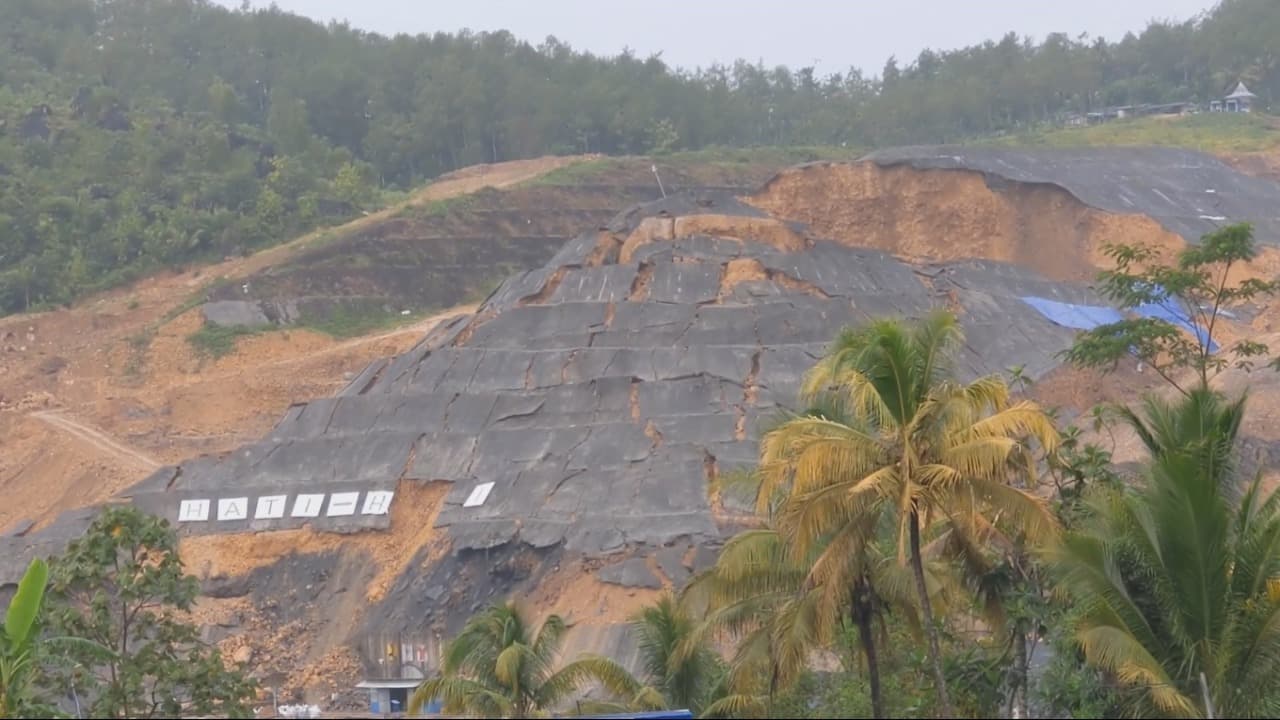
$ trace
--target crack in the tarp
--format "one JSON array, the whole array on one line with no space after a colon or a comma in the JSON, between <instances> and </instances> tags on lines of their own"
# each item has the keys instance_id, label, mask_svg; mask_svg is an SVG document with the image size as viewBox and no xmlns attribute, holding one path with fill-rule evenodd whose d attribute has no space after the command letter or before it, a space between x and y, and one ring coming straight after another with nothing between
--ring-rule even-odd
<instances>
[{"instance_id":1,"label":"crack in the tarp","mask_svg":"<svg viewBox=\"0 0 1280 720\"><path fill-rule=\"evenodd\" d=\"M555 495L565 483L587 472L586 468L579 469L570 471L566 466L562 473L562 477L551 490L547 494L545 498L549 500L551 496Z\"/></svg>"},{"instance_id":2,"label":"crack in the tarp","mask_svg":"<svg viewBox=\"0 0 1280 720\"><path fill-rule=\"evenodd\" d=\"M565 451L565 463L562 469L562 473L570 473L569 464L572 461L574 452L584 444L585 444L594 432L594 428L588 427L580 440ZM587 468L582 468L581 471L585 472Z\"/></svg>"},{"instance_id":3,"label":"crack in the tarp","mask_svg":"<svg viewBox=\"0 0 1280 720\"><path fill-rule=\"evenodd\" d=\"M567 264L558 267L550 274L539 290L521 297L516 302L516 307L522 307L535 304L544 304L555 292L563 281L566 274L571 270L580 268L580 264Z\"/></svg>"},{"instance_id":4,"label":"crack in the tarp","mask_svg":"<svg viewBox=\"0 0 1280 720\"><path fill-rule=\"evenodd\" d=\"M609 371L617 360L623 350L629 350L629 348L624 348L615 350L610 358L609 362L605 366L599 374L599 377L607 377ZM594 334L592 338L594 341Z\"/></svg>"},{"instance_id":5,"label":"crack in the tarp","mask_svg":"<svg viewBox=\"0 0 1280 720\"><path fill-rule=\"evenodd\" d=\"M561 384L567 384L568 369L579 353L580 349L576 348L571 350L561 367L560 380Z\"/></svg>"},{"instance_id":6,"label":"crack in the tarp","mask_svg":"<svg viewBox=\"0 0 1280 720\"><path fill-rule=\"evenodd\" d=\"M385 371L393 362L391 359L384 359L380 361L379 366L370 379L366 382L364 386L355 393L355 396L360 396L366 394L377 382ZM416 374L416 366L415 371Z\"/></svg>"},{"instance_id":7,"label":"crack in the tarp","mask_svg":"<svg viewBox=\"0 0 1280 720\"><path fill-rule=\"evenodd\" d=\"M441 427L447 431L449 428L449 414L453 406L462 394L461 392L453 394L445 408L441 420Z\"/></svg>"},{"instance_id":8,"label":"crack in the tarp","mask_svg":"<svg viewBox=\"0 0 1280 720\"><path fill-rule=\"evenodd\" d=\"M267 454L257 461L250 465L250 469L257 470L262 465L266 463L275 452L282 447L293 444L292 440L281 443L274 443Z\"/></svg>"},{"instance_id":9,"label":"crack in the tarp","mask_svg":"<svg viewBox=\"0 0 1280 720\"><path fill-rule=\"evenodd\" d=\"M322 430L320 434L327 434L337 410L341 403L341 400L335 400L332 404L332 408L329 413Z\"/></svg>"},{"instance_id":10,"label":"crack in the tarp","mask_svg":"<svg viewBox=\"0 0 1280 720\"><path fill-rule=\"evenodd\" d=\"M170 491L173 487L178 479L182 476L183 471L181 464L175 467L172 477L167 482L165 486L165 492Z\"/></svg>"},{"instance_id":11,"label":"crack in the tarp","mask_svg":"<svg viewBox=\"0 0 1280 720\"><path fill-rule=\"evenodd\" d=\"M531 417L537 414L545 406L545 400L540 400L536 406L532 409L527 411L512 412L495 417L486 424L493 426L508 420Z\"/></svg>"},{"instance_id":12,"label":"crack in the tarp","mask_svg":"<svg viewBox=\"0 0 1280 720\"><path fill-rule=\"evenodd\" d=\"M475 380L482 364L490 351L482 348L478 350L480 354L471 370L465 384L461 385L461 389L471 392L471 385Z\"/></svg>"},{"instance_id":13,"label":"crack in the tarp","mask_svg":"<svg viewBox=\"0 0 1280 720\"><path fill-rule=\"evenodd\" d=\"M405 480L414 464L416 457L419 442L426 437L426 432L419 434L411 443L407 459L398 478L399 482Z\"/></svg>"}]
</instances>

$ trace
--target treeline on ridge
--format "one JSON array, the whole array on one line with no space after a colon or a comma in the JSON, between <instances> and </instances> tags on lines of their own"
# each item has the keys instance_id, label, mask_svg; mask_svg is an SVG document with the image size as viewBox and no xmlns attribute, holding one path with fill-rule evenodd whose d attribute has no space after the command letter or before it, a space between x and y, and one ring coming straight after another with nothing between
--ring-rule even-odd
<instances>
[{"instance_id":1,"label":"treeline on ridge","mask_svg":"<svg viewBox=\"0 0 1280 720\"><path fill-rule=\"evenodd\" d=\"M1109 105L1212 98L1243 78L1266 105L1280 93L1274 38L1280 37L1280 4L1261 0L1228 0L1200 19L1152 25L1117 42L1055 34L1039 44L1015 35L954 51L924 51L912 62L889 60L877 77L854 69L821 77L813 68L768 67L743 61L693 70L672 69L656 57L597 57L550 38L534 45L502 32L384 37L339 24L324 25L274 9L232 11L203 0L5 0L0 9L0 313L48 307L156 269L263 247L322 224L336 223L386 201L385 193L469 164L575 152L654 153L719 146L844 145L853 148L920 142L943 142L1018 130L1059 116Z\"/></svg>"}]
</instances>

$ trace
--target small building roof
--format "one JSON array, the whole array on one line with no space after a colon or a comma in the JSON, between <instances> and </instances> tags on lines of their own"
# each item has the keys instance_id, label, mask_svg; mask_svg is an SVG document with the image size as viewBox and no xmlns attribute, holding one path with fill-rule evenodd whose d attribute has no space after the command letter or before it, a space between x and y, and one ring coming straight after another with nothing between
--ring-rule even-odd
<instances>
[{"instance_id":1,"label":"small building roof","mask_svg":"<svg viewBox=\"0 0 1280 720\"><path fill-rule=\"evenodd\" d=\"M1250 99L1258 97L1248 90L1242 81L1240 81L1233 92L1229 95L1227 95L1225 99Z\"/></svg>"}]
</instances>

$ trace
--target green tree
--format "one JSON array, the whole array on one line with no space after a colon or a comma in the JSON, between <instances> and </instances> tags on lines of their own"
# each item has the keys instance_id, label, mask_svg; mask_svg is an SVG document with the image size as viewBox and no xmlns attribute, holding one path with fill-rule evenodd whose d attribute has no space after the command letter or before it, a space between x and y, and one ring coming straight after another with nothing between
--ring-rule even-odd
<instances>
[{"instance_id":1,"label":"green tree","mask_svg":"<svg viewBox=\"0 0 1280 720\"><path fill-rule=\"evenodd\" d=\"M1280 668L1280 494L1263 495L1260 476L1245 485L1242 496L1234 450L1246 398L1229 401L1201 386L1173 402L1148 399L1143 417L1127 416L1150 453L1145 484L1138 488L1102 488L1092 497L1089 522L1066 536L1051 554L1062 585L1080 612L1074 634L1088 662L1110 674L1130 692L1123 697L1130 713L1140 716L1195 717L1270 717L1280 713L1280 688L1273 682Z\"/></svg>"},{"instance_id":2,"label":"green tree","mask_svg":"<svg viewBox=\"0 0 1280 720\"><path fill-rule=\"evenodd\" d=\"M241 112L240 101L234 88L228 83L219 77L210 86L208 92L208 105L213 116L223 123L229 125L236 123L239 119Z\"/></svg>"},{"instance_id":3,"label":"green tree","mask_svg":"<svg viewBox=\"0 0 1280 720\"><path fill-rule=\"evenodd\" d=\"M409 712L416 713L436 698L442 702L444 712L494 717L525 717L553 710L586 685L596 682L614 697L623 699L626 704L652 708L661 707L663 698L649 691L624 668L611 659L591 655L580 657L557 670L552 667L560 651L566 627L559 615L550 615L535 632L521 610L514 603L494 606L470 619L459 635L447 645L439 674L423 682L414 692L409 701Z\"/></svg>"},{"instance_id":4,"label":"green tree","mask_svg":"<svg viewBox=\"0 0 1280 720\"><path fill-rule=\"evenodd\" d=\"M1219 322L1230 307L1280 292L1280 282L1253 278L1235 280L1231 272L1257 256L1251 225L1236 223L1203 236L1200 243L1181 250L1173 264L1160 264L1153 248L1118 244L1105 248L1117 267L1099 274L1101 293L1124 309L1156 308L1162 316L1130 318L1098 327L1081 334L1064 357L1080 367L1108 369L1131 357L1150 367L1185 396L1191 392L1180 372L1192 370L1199 387L1207 387L1211 378L1230 366L1247 372L1270 353L1267 345L1246 337L1220 352L1214 340ZM1194 334L1167 317L1180 318L1197 326ZM1280 357L1268 364L1280 371Z\"/></svg>"},{"instance_id":5,"label":"green tree","mask_svg":"<svg viewBox=\"0 0 1280 720\"><path fill-rule=\"evenodd\" d=\"M374 198L373 186L362 168L355 163L350 162L343 165L334 178L332 185L333 192L336 198L350 204L357 212L369 206Z\"/></svg>"},{"instance_id":6,"label":"green tree","mask_svg":"<svg viewBox=\"0 0 1280 720\"><path fill-rule=\"evenodd\" d=\"M185 574L178 553L176 533L164 519L148 516L132 506L109 507L97 516L83 537L73 541L64 554L51 561L48 612L52 626L65 635L85 639L110 650L109 656L77 645L62 653L67 665L74 666L75 686L89 690L84 694L93 699L88 711L95 717L141 718L220 714L232 717L251 717L249 703L255 694L256 685L237 669L227 669L218 650L201 643L198 629L179 615L189 610L200 592L195 578Z\"/></svg>"},{"instance_id":7,"label":"green tree","mask_svg":"<svg viewBox=\"0 0 1280 720\"><path fill-rule=\"evenodd\" d=\"M1008 385L998 376L985 377L963 385L949 374L950 355L963 339L954 315L938 310L917 324L887 319L842 332L829 352L807 376L804 391L810 398L828 392L845 404L845 414L860 421L854 426L821 418L798 418L765 435L761 458L786 458L786 463L773 472L762 465L766 486L776 488L789 481L791 494L812 494L806 522L815 529L804 536L817 536L817 528L831 527L866 514L878 514L885 503L892 504L899 561L911 564L942 716L953 714L943 670L939 634L931 604L921 540L922 531L937 519L961 518L970 525L999 516L1033 542L1051 535L1057 524L1042 500L1011 482L1032 480L1033 466L1029 437L1051 452L1059 437L1049 417L1032 401L1010 402Z\"/></svg>"},{"instance_id":8,"label":"green tree","mask_svg":"<svg viewBox=\"0 0 1280 720\"><path fill-rule=\"evenodd\" d=\"M869 425L835 394L823 393L809 397L809 408L771 428L762 444L760 484L757 488L757 513L769 513L790 551L788 562L799 563L807 570L806 585L822 589L821 615L833 623L847 607L849 620L857 629L868 676L873 715L887 718L881 690L879 663L874 624L889 607L899 609L913 626L917 626L917 605L909 593L912 577L880 552L878 542L888 518L888 503L840 506L838 493L834 499L829 486L815 480L799 463L833 463L841 449L837 443L774 442L798 429L814 427L815 422L827 428L842 428L855 433L873 432ZM931 590L952 589L954 583L925 566Z\"/></svg>"}]
</instances>

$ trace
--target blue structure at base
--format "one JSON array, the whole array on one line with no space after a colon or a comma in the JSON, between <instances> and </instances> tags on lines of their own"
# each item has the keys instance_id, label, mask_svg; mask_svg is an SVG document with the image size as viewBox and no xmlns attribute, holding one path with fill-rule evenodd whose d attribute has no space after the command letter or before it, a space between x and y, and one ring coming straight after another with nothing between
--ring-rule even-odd
<instances>
[{"instance_id":1,"label":"blue structure at base","mask_svg":"<svg viewBox=\"0 0 1280 720\"><path fill-rule=\"evenodd\" d=\"M593 717L597 720L691 720L694 714L686 710L656 710L648 712L621 712L615 715L575 715L575 717Z\"/></svg>"}]
</instances>

